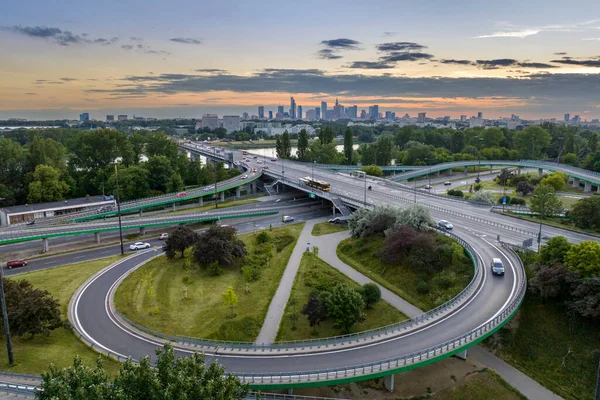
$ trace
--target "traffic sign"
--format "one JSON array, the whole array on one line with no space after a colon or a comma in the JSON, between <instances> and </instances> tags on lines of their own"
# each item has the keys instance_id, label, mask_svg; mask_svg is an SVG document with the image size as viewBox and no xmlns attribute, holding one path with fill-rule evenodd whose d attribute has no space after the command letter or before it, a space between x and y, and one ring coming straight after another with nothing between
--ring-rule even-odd
<instances>
[{"instance_id":1,"label":"traffic sign","mask_svg":"<svg viewBox=\"0 0 600 400\"><path fill-rule=\"evenodd\" d=\"M308 193L309 197L313 199L317 198L315 197L317 196L313 193Z\"/></svg>"}]
</instances>

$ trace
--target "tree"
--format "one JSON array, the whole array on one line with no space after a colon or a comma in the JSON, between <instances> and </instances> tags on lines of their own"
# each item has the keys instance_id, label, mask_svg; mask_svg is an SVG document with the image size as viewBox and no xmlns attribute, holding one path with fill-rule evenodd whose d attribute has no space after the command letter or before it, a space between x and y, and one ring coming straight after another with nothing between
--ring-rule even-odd
<instances>
[{"instance_id":1,"label":"tree","mask_svg":"<svg viewBox=\"0 0 600 400\"><path fill-rule=\"evenodd\" d=\"M226 291L222 293L222 297L224 301L225 305L229 306L230 310L230 316L232 319L235 315L234 312L234 308L238 303L238 298L234 291L232 286L229 286Z\"/></svg>"},{"instance_id":2,"label":"tree","mask_svg":"<svg viewBox=\"0 0 600 400\"><path fill-rule=\"evenodd\" d=\"M299 134L298 141L298 143L297 156L300 161L308 161L307 155L308 147L308 135L305 129L302 129Z\"/></svg>"},{"instance_id":3,"label":"tree","mask_svg":"<svg viewBox=\"0 0 600 400\"><path fill-rule=\"evenodd\" d=\"M364 317L364 313L365 303L361 294L352 288L344 284L337 284L333 289L327 299L326 305L328 316L332 318L334 322L334 327L348 333L355 324L361 321Z\"/></svg>"},{"instance_id":4,"label":"tree","mask_svg":"<svg viewBox=\"0 0 600 400\"><path fill-rule=\"evenodd\" d=\"M297 313L296 307L298 302L295 296L290 296L290 298L288 302L288 306L291 307L291 313L289 314L289 318L291 322L292 326L291 327L292 331L297 329L296 324L299 318L298 311Z\"/></svg>"},{"instance_id":5,"label":"tree","mask_svg":"<svg viewBox=\"0 0 600 400\"><path fill-rule=\"evenodd\" d=\"M530 289L535 293L539 294L542 299L555 298L559 298L566 299L570 297L571 293L571 286L578 280L579 276L576 272L570 270L560 263L555 263L551 265L541 265L536 271L534 277L530 280L529 285Z\"/></svg>"},{"instance_id":6,"label":"tree","mask_svg":"<svg viewBox=\"0 0 600 400\"><path fill-rule=\"evenodd\" d=\"M518 193L524 196L526 196L534 192L534 186L530 183L526 181L522 181L517 183L516 189L516 193Z\"/></svg>"},{"instance_id":7,"label":"tree","mask_svg":"<svg viewBox=\"0 0 600 400\"><path fill-rule=\"evenodd\" d=\"M146 142L146 138L138 133L134 133L133 135L129 137L129 141L131 144L131 161L133 165L138 165L144 150L144 147Z\"/></svg>"},{"instance_id":8,"label":"tree","mask_svg":"<svg viewBox=\"0 0 600 400\"><path fill-rule=\"evenodd\" d=\"M353 138L352 129L348 126L346 129L344 136L344 155L346 160L346 164L351 165L353 162L353 152L354 154L353 145Z\"/></svg>"},{"instance_id":9,"label":"tree","mask_svg":"<svg viewBox=\"0 0 600 400\"><path fill-rule=\"evenodd\" d=\"M184 189L184 182L180 174L176 173L172 175L172 176L167 189L167 192L178 192Z\"/></svg>"},{"instance_id":10,"label":"tree","mask_svg":"<svg viewBox=\"0 0 600 400\"><path fill-rule=\"evenodd\" d=\"M65 194L69 191L69 186L64 182L60 180L60 172L58 169L45 165L38 165L33 174L33 181L30 183L29 188L28 201L32 203L49 202L63 199Z\"/></svg>"},{"instance_id":11,"label":"tree","mask_svg":"<svg viewBox=\"0 0 600 400\"><path fill-rule=\"evenodd\" d=\"M557 236L550 239L541 247L539 255L539 260L541 264L546 265L551 265L555 263L564 263L565 257L571 246L567 239L563 236Z\"/></svg>"},{"instance_id":12,"label":"tree","mask_svg":"<svg viewBox=\"0 0 600 400\"><path fill-rule=\"evenodd\" d=\"M148 197L150 190L150 186L148 180L149 172L145 169L139 166L133 165L127 168L120 165L118 166L119 188L120 201L125 201ZM116 193L116 179L114 169L107 181L105 188L106 193Z\"/></svg>"},{"instance_id":13,"label":"tree","mask_svg":"<svg viewBox=\"0 0 600 400\"><path fill-rule=\"evenodd\" d=\"M411 247L419 234L414 228L408 225L400 224L387 231L384 245L379 252L380 257L382 262L392 265L400 264L408 255Z\"/></svg>"},{"instance_id":14,"label":"tree","mask_svg":"<svg viewBox=\"0 0 600 400\"><path fill-rule=\"evenodd\" d=\"M529 126L522 131L518 131L514 134L513 139L515 149L519 150L523 158L528 158L533 159L540 155L545 148L551 143L551 135L544 129L538 126Z\"/></svg>"},{"instance_id":15,"label":"tree","mask_svg":"<svg viewBox=\"0 0 600 400\"><path fill-rule=\"evenodd\" d=\"M554 172L546 177L540 181L540 184L543 184L551 186L557 191L563 190L566 182L565 178L569 178L567 176L562 173L558 172Z\"/></svg>"},{"instance_id":16,"label":"tree","mask_svg":"<svg viewBox=\"0 0 600 400\"><path fill-rule=\"evenodd\" d=\"M600 232L600 198L596 197L588 197L579 200L574 204L568 214L573 220L576 226L583 229L592 229Z\"/></svg>"},{"instance_id":17,"label":"tree","mask_svg":"<svg viewBox=\"0 0 600 400\"><path fill-rule=\"evenodd\" d=\"M322 145L330 144L334 139L334 134L332 129L331 126L324 126L319 132L319 140Z\"/></svg>"},{"instance_id":18,"label":"tree","mask_svg":"<svg viewBox=\"0 0 600 400\"><path fill-rule=\"evenodd\" d=\"M175 159L178 153L177 142L170 140L168 136L162 131L158 131L150 134L146 136L146 140L145 155L149 158L157 156L164 156L169 159Z\"/></svg>"},{"instance_id":19,"label":"tree","mask_svg":"<svg viewBox=\"0 0 600 400\"><path fill-rule=\"evenodd\" d=\"M27 180L26 178L27 170L26 154L24 150L18 143L6 138L0 138L0 196L6 200L0 201L0 204L11 205L17 203L24 203L27 196L27 192L25 184Z\"/></svg>"},{"instance_id":20,"label":"tree","mask_svg":"<svg viewBox=\"0 0 600 400\"><path fill-rule=\"evenodd\" d=\"M163 246L163 250L164 250L168 259L173 259L177 252L181 252L181 256L183 259L185 250L194 245L198 239L198 234L191 229L187 227L183 226L178 226L169 236L166 240Z\"/></svg>"},{"instance_id":21,"label":"tree","mask_svg":"<svg viewBox=\"0 0 600 400\"><path fill-rule=\"evenodd\" d=\"M381 300L381 291L378 285L374 283L366 283L361 287L360 294L362 295L366 308L369 309L375 304Z\"/></svg>"},{"instance_id":22,"label":"tree","mask_svg":"<svg viewBox=\"0 0 600 400\"><path fill-rule=\"evenodd\" d=\"M121 134L115 130L107 129L102 129L94 131L87 131L77 135L70 141L68 146L71 152L70 161L75 167L87 171L103 171L109 164L113 163L120 154L119 144L121 143Z\"/></svg>"},{"instance_id":23,"label":"tree","mask_svg":"<svg viewBox=\"0 0 600 400\"><path fill-rule=\"evenodd\" d=\"M389 165L392 159L392 149L393 145L391 136L387 135L381 135L378 139L376 143L376 164L379 165L385 166Z\"/></svg>"},{"instance_id":24,"label":"tree","mask_svg":"<svg viewBox=\"0 0 600 400\"><path fill-rule=\"evenodd\" d=\"M587 279L580 281L573 291L572 294L574 300L569 305L569 310L574 311L583 317L587 318L600 319L600 278L595 277L593 278Z\"/></svg>"},{"instance_id":25,"label":"tree","mask_svg":"<svg viewBox=\"0 0 600 400\"><path fill-rule=\"evenodd\" d=\"M383 177L383 171L381 167L374 165L366 165L360 169L368 175L379 177Z\"/></svg>"},{"instance_id":26,"label":"tree","mask_svg":"<svg viewBox=\"0 0 600 400\"><path fill-rule=\"evenodd\" d=\"M571 153L567 153L562 156L561 162L564 164L575 166L577 166L579 162L579 160L576 154Z\"/></svg>"},{"instance_id":27,"label":"tree","mask_svg":"<svg viewBox=\"0 0 600 400\"><path fill-rule=\"evenodd\" d=\"M490 191L484 190L476 190L473 194L469 199L470 201L484 203L491 205L495 204L496 203L496 199L494 193Z\"/></svg>"},{"instance_id":28,"label":"tree","mask_svg":"<svg viewBox=\"0 0 600 400\"><path fill-rule=\"evenodd\" d=\"M65 149L62 144L50 138L44 138L37 136L29 146L29 155L28 159L29 163L29 167L32 171L39 165L46 165L57 169L60 171L64 171L66 167L65 156Z\"/></svg>"},{"instance_id":29,"label":"tree","mask_svg":"<svg viewBox=\"0 0 600 400\"><path fill-rule=\"evenodd\" d=\"M324 320L326 316L326 312L325 305L321 301L318 292L314 291L309 294L308 302L304 306L301 311L302 314L307 316L308 322L309 320L309 324L313 329L313 333L316 329L316 326L320 324L320 322Z\"/></svg>"},{"instance_id":30,"label":"tree","mask_svg":"<svg viewBox=\"0 0 600 400\"><path fill-rule=\"evenodd\" d=\"M119 374L110 383L110 377L99 360L93 369L85 366L79 356L76 356L72 367L59 368L51 364L48 372L42 374L41 390L36 393L36 398L41 400L68 399L82 400L86 399L109 400L151 400L174 399L218 400L245 399L249 390L248 385L243 385L235 375L225 373L225 368L215 362L207 365L204 355L196 353L188 357L176 357L173 347L166 343L163 348L156 350L157 359L154 367L148 356L142 358L138 365L129 360L122 364Z\"/></svg>"},{"instance_id":31,"label":"tree","mask_svg":"<svg viewBox=\"0 0 600 400\"><path fill-rule=\"evenodd\" d=\"M282 136L282 144L283 156L279 158L283 158L288 159L291 157L291 150L292 148L291 143L290 136L287 130L285 130Z\"/></svg>"},{"instance_id":32,"label":"tree","mask_svg":"<svg viewBox=\"0 0 600 400\"><path fill-rule=\"evenodd\" d=\"M282 138L281 140L281 135L277 134L278 135L275 135L276 142L275 147L276 153L278 158L284 158L285 152L283 145Z\"/></svg>"},{"instance_id":33,"label":"tree","mask_svg":"<svg viewBox=\"0 0 600 400\"><path fill-rule=\"evenodd\" d=\"M530 204L530 209L539 215L541 219L543 219L553 215L559 214L563 209L562 203L555 193L554 188L548 185L541 184L534 190Z\"/></svg>"},{"instance_id":34,"label":"tree","mask_svg":"<svg viewBox=\"0 0 600 400\"><path fill-rule=\"evenodd\" d=\"M483 131L480 136L483 140L483 145L488 148L499 146L503 142L505 138L503 133L501 129L497 128L490 128Z\"/></svg>"},{"instance_id":35,"label":"tree","mask_svg":"<svg viewBox=\"0 0 600 400\"><path fill-rule=\"evenodd\" d=\"M148 171L148 181L151 190L159 191L163 193L167 193L168 186L174 172L169 159L162 155L159 155L148 158L150 159L144 164L144 168Z\"/></svg>"},{"instance_id":36,"label":"tree","mask_svg":"<svg viewBox=\"0 0 600 400\"><path fill-rule=\"evenodd\" d=\"M50 331L66 325L61 318L60 303L50 295L48 291L37 289L33 287L29 281L23 279L18 281L11 279L3 279L8 318L11 334L18 336L30 335L32 337L36 335L50 336Z\"/></svg>"},{"instance_id":37,"label":"tree","mask_svg":"<svg viewBox=\"0 0 600 400\"><path fill-rule=\"evenodd\" d=\"M410 226L414 229L418 231L426 231L431 227L435 225L433 220L431 217L428 209L421 205L415 205L404 209L401 209L396 219L396 224L402 224Z\"/></svg>"},{"instance_id":38,"label":"tree","mask_svg":"<svg viewBox=\"0 0 600 400\"><path fill-rule=\"evenodd\" d=\"M565 262L568 268L572 270L580 273L582 277L586 278L595 277L600 277L600 244L595 241L584 241L571 246L565 257Z\"/></svg>"},{"instance_id":39,"label":"tree","mask_svg":"<svg viewBox=\"0 0 600 400\"><path fill-rule=\"evenodd\" d=\"M237 238L236 231L234 227L227 227L213 226L199 235L194 247L194 256L196 261L201 265L207 266L212 263L216 263L220 266L232 266L248 255L244 242Z\"/></svg>"}]
</instances>

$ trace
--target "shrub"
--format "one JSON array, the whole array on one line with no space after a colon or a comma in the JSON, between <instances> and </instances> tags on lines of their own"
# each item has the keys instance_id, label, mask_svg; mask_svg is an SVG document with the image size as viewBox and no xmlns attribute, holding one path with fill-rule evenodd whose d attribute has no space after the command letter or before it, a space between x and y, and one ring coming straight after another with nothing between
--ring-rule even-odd
<instances>
[{"instance_id":1,"label":"shrub","mask_svg":"<svg viewBox=\"0 0 600 400\"><path fill-rule=\"evenodd\" d=\"M260 245L268 242L271 240L271 236L266 231L262 231L256 235L256 239L255 240L257 245Z\"/></svg>"},{"instance_id":2,"label":"shrub","mask_svg":"<svg viewBox=\"0 0 600 400\"><path fill-rule=\"evenodd\" d=\"M423 280L421 280L417 283L416 288L417 293L421 294L425 294L429 293L429 286L427 282Z\"/></svg>"},{"instance_id":3,"label":"shrub","mask_svg":"<svg viewBox=\"0 0 600 400\"><path fill-rule=\"evenodd\" d=\"M480 183L475 183L477 184L473 185L473 191L477 192L482 190L483 189L483 185Z\"/></svg>"},{"instance_id":4,"label":"shrub","mask_svg":"<svg viewBox=\"0 0 600 400\"><path fill-rule=\"evenodd\" d=\"M260 330L262 324L257 318L248 316L238 320L227 320L222 323L217 332L211 335L211 338L217 338L222 340L235 341L247 341L257 336Z\"/></svg>"},{"instance_id":5,"label":"shrub","mask_svg":"<svg viewBox=\"0 0 600 400\"><path fill-rule=\"evenodd\" d=\"M453 196L462 198L464 197L464 193L461 190L457 189L451 189L447 191L447 193L449 196Z\"/></svg>"},{"instance_id":6,"label":"shrub","mask_svg":"<svg viewBox=\"0 0 600 400\"><path fill-rule=\"evenodd\" d=\"M524 205L526 204L526 200L525 199L515 198L511 198L510 203L510 204L515 205Z\"/></svg>"},{"instance_id":7,"label":"shrub","mask_svg":"<svg viewBox=\"0 0 600 400\"><path fill-rule=\"evenodd\" d=\"M443 276L437 276L432 279L432 284L443 290L447 290L451 287L453 283L451 279L447 277Z\"/></svg>"},{"instance_id":8,"label":"shrub","mask_svg":"<svg viewBox=\"0 0 600 400\"><path fill-rule=\"evenodd\" d=\"M480 190L472 194L472 195L469 200L475 202L485 203L491 205L496 203L495 195L492 192L484 190Z\"/></svg>"},{"instance_id":9,"label":"shrub","mask_svg":"<svg viewBox=\"0 0 600 400\"><path fill-rule=\"evenodd\" d=\"M369 309L375 304L381 300L381 291L379 287L374 283L366 283L361 287L360 292L362 296L365 303L367 309Z\"/></svg>"},{"instance_id":10,"label":"shrub","mask_svg":"<svg viewBox=\"0 0 600 400\"><path fill-rule=\"evenodd\" d=\"M281 252L287 246L295 241L294 237L290 235L281 235L283 236L278 236L274 241L275 247L277 252Z\"/></svg>"}]
</instances>

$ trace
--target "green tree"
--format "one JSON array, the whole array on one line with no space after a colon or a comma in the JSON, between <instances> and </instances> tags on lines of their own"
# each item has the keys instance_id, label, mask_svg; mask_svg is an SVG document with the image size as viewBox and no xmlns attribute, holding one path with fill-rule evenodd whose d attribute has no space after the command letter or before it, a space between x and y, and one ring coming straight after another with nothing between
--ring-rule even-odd
<instances>
[{"instance_id":1,"label":"green tree","mask_svg":"<svg viewBox=\"0 0 600 400\"><path fill-rule=\"evenodd\" d=\"M158 155L149 158L149 160L144 164L144 168L148 171L148 180L151 190L159 191L163 193L167 193L168 185L174 173L170 160L166 157L162 155Z\"/></svg>"},{"instance_id":2,"label":"green tree","mask_svg":"<svg viewBox=\"0 0 600 400\"><path fill-rule=\"evenodd\" d=\"M569 212L569 215L573 220L576 226L583 229L590 229L600 231L600 197L588 197L579 200L575 203Z\"/></svg>"},{"instance_id":3,"label":"green tree","mask_svg":"<svg viewBox=\"0 0 600 400\"><path fill-rule=\"evenodd\" d=\"M173 159L177 156L178 150L176 142L169 139L169 137L163 132L158 131L150 134L146 136L146 143L145 152L147 157L149 158L162 155L169 159Z\"/></svg>"},{"instance_id":4,"label":"green tree","mask_svg":"<svg viewBox=\"0 0 600 400\"><path fill-rule=\"evenodd\" d=\"M584 241L571 246L565 257L565 262L568 268L581 274L583 278L600 277L600 244L596 241Z\"/></svg>"},{"instance_id":5,"label":"green tree","mask_svg":"<svg viewBox=\"0 0 600 400\"><path fill-rule=\"evenodd\" d=\"M347 127L344 136L344 155L346 160L346 164L351 165L353 162L353 138L352 129L349 127Z\"/></svg>"},{"instance_id":6,"label":"green tree","mask_svg":"<svg viewBox=\"0 0 600 400\"><path fill-rule=\"evenodd\" d=\"M120 154L119 146L121 139L121 133L110 129L101 129L94 131L85 131L75 136L69 143L69 148L71 152L70 161L75 167L87 171L100 171L111 165Z\"/></svg>"},{"instance_id":7,"label":"green tree","mask_svg":"<svg viewBox=\"0 0 600 400\"><path fill-rule=\"evenodd\" d=\"M291 156L291 152L292 148L291 143L290 136L287 130L285 130L282 136L281 142L282 142L283 157L280 158L282 158L289 159Z\"/></svg>"},{"instance_id":8,"label":"green tree","mask_svg":"<svg viewBox=\"0 0 600 400\"><path fill-rule=\"evenodd\" d=\"M60 180L60 172L58 169L45 165L38 165L33 174L33 181L30 183L29 188L28 201L32 203L49 202L63 199L65 194L69 191L69 186L64 182Z\"/></svg>"},{"instance_id":9,"label":"green tree","mask_svg":"<svg viewBox=\"0 0 600 400\"><path fill-rule=\"evenodd\" d=\"M244 242L239 239L236 234L236 229L232 227L227 227L213 226L199 235L194 247L194 255L195 259L200 265L207 266L215 261L220 266L232 266L248 255Z\"/></svg>"},{"instance_id":10,"label":"green tree","mask_svg":"<svg viewBox=\"0 0 600 400\"><path fill-rule=\"evenodd\" d=\"M391 136L385 135L381 135L378 139L376 143L376 164L379 165L385 166L389 165L392 159L392 151L393 145Z\"/></svg>"},{"instance_id":11,"label":"green tree","mask_svg":"<svg viewBox=\"0 0 600 400\"><path fill-rule=\"evenodd\" d=\"M366 165L361 168L361 170L365 172L368 175L379 177L383 177L383 171L381 167L374 165Z\"/></svg>"},{"instance_id":12,"label":"green tree","mask_svg":"<svg viewBox=\"0 0 600 400\"><path fill-rule=\"evenodd\" d=\"M536 188L533 193L530 203L530 209L539 215L541 219L543 219L553 215L559 214L563 209L562 203L556 195L553 187L548 185L540 184Z\"/></svg>"},{"instance_id":13,"label":"green tree","mask_svg":"<svg viewBox=\"0 0 600 400\"><path fill-rule=\"evenodd\" d=\"M500 145L505 139L504 134L501 129L497 128L490 128L485 130L479 135L483 140L483 145L488 148L500 146Z\"/></svg>"},{"instance_id":14,"label":"green tree","mask_svg":"<svg viewBox=\"0 0 600 400\"><path fill-rule=\"evenodd\" d=\"M168 192L178 192L184 189L184 182L180 174L176 173L172 175L172 176L167 189Z\"/></svg>"},{"instance_id":15,"label":"green tree","mask_svg":"<svg viewBox=\"0 0 600 400\"><path fill-rule=\"evenodd\" d=\"M232 286L229 286L226 291L222 293L222 297L224 301L225 305L229 306L230 312L230 317L234 317L235 316L234 312L234 308L238 303L238 297L235 293Z\"/></svg>"},{"instance_id":16,"label":"green tree","mask_svg":"<svg viewBox=\"0 0 600 400\"><path fill-rule=\"evenodd\" d=\"M134 133L133 135L129 137L129 141L131 144L131 155L132 159L131 161L133 165L138 165L140 161L144 151L144 147L146 142L146 138L138 133Z\"/></svg>"},{"instance_id":17,"label":"green tree","mask_svg":"<svg viewBox=\"0 0 600 400\"><path fill-rule=\"evenodd\" d=\"M77 355L72 366L65 368L59 368L51 364L48 371L42 374L41 390L36 393L36 398L42 400L68 399L79 400L91 399L100 400L152 400L175 399L218 400L245 399L249 390L248 385L243 385L235 375L225 373L225 368L215 362L207 364L204 355L196 353L188 357L176 357L173 347L166 343L163 348L156 350L157 359L154 367L148 356L142 358L138 365L129 360L122 364L120 371L112 382L99 360L94 369L85 366Z\"/></svg>"},{"instance_id":18,"label":"green tree","mask_svg":"<svg viewBox=\"0 0 600 400\"><path fill-rule=\"evenodd\" d=\"M26 154L24 150L18 143L6 138L0 138L0 196L6 200L0 200L0 204L11 205L17 203L22 203L26 202L27 192L25 184L27 180L26 177L27 172L26 163Z\"/></svg>"},{"instance_id":19,"label":"green tree","mask_svg":"<svg viewBox=\"0 0 600 400\"><path fill-rule=\"evenodd\" d=\"M39 165L47 165L62 171L66 170L65 151L64 145L50 138L44 138L37 136L29 146L29 154L28 159L29 163L29 167L32 171Z\"/></svg>"},{"instance_id":20,"label":"green tree","mask_svg":"<svg viewBox=\"0 0 600 400\"><path fill-rule=\"evenodd\" d=\"M120 165L118 166L119 188L119 194L121 201L125 201L148 197L149 195L150 187L148 179L149 174L147 170L139 166L131 166L127 168ZM114 168L112 174L108 177L105 189L106 193L116 193L116 177L115 177Z\"/></svg>"},{"instance_id":21,"label":"green tree","mask_svg":"<svg viewBox=\"0 0 600 400\"><path fill-rule=\"evenodd\" d=\"M275 136L276 141L275 146L275 150L278 158L285 158L285 151L282 140L281 135L277 134Z\"/></svg>"},{"instance_id":22,"label":"green tree","mask_svg":"<svg viewBox=\"0 0 600 400\"><path fill-rule=\"evenodd\" d=\"M319 132L319 139L321 144L324 145L330 144L334 139L334 134L332 129L331 126L324 126Z\"/></svg>"},{"instance_id":23,"label":"green tree","mask_svg":"<svg viewBox=\"0 0 600 400\"><path fill-rule=\"evenodd\" d=\"M198 234L188 227L182 226L178 226L169 236L166 240L163 246L163 249L168 259L173 259L177 252L181 252L181 257L184 257L184 253L189 247L194 245L198 239Z\"/></svg>"},{"instance_id":24,"label":"green tree","mask_svg":"<svg viewBox=\"0 0 600 400\"><path fill-rule=\"evenodd\" d=\"M309 294L308 302L303 306L303 309L301 311L302 314L307 316L308 321L314 332L316 331L316 326L325 319L327 314L325 306L321 300L318 292L314 291Z\"/></svg>"},{"instance_id":25,"label":"green tree","mask_svg":"<svg viewBox=\"0 0 600 400\"><path fill-rule=\"evenodd\" d=\"M350 332L353 326L364 318L364 313L365 303L362 296L355 289L343 284L338 284L332 289L330 297L328 296L326 305L328 316L332 318L334 322L334 326L346 333Z\"/></svg>"},{"instance_id":26,"label":"green tree","mask_svg":"<svg viewBox=\"0 0 600 400\"><path fill-rule=\"evenodd\" d=\"M567 176L564 174L560 172L554 172L541 180L540 183L543 184L551 186L557 191L563 190L565 186Z\"/></svg>"},{"instance_id":27,"label":"green tree","mask_svg":"<svg viewBox=\"0 0 600 400\"><path fill-rule=\"evenodd\" d=\"M567 153L562 156L561 162L564 164L575 166L577 166L579 161L579 160L576 154L571 153Z\"/></svg>"},{"instance_id":28,"label":"green tree","mask_svg":"<svg viewBox=\"0 0 600 400\"><path fill-rule=\"evenodd\" d=\"M375 304L381 300L381 291L378 285L374 283L366 283L361 287L360 294L362 295L366 308L369 309Z\"/></svg>"},{"instance_id":29,"label":"green tree","mask_svg":"<svg viewBox=\"0 0 600 400\"><path fill-rule=\"evenodd\" d=\"M555 263L564 263L565 257L571 246L567 239L563 236L555 236L550 239L541 247L540 252L538 258L541 264L546 265L551 265Z\"/></svg>"},{"instance_id":30,"label":"green tree","mask_svg":"<svg viewBox=\"0 0 600 400\"><path fill-rule=\"evenodd\" d=\"M302 129L299 134L297 156L300 161L308 161L307 157L308 145L308 135L305 129Z\"/></svg>"},{"instance_id":31,"label":"green tree","mask_svg":"<svg viewBox=\"0 0 600 400\"><path fill-rule=\"evenodd\" d=\"M551 135L544 129L538 126L529 126L522 131L517 131L513 137L514 147L520 151L522 157L533 159L541 155L543 150L551 143Z\"/></svg>"}]
</instances>

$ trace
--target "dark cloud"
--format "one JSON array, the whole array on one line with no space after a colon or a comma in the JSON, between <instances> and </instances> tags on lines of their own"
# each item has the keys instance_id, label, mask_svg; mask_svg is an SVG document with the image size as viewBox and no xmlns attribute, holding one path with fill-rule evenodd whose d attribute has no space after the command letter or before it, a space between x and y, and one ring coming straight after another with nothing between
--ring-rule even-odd
<instances>
[{"instance_id":1,"label":"dark cloud","mask_svg":"<svg viewBox=\"0 0 600 400\"><path fill-rule=\"evenodd\" d=\"M135 47L133 45L127 44L125 45L121 45L121 49L126 50L131 50Z\"/></svg>"},{"instance_id":2,"label":"dark cloud","mask_svg":"<svg viewBox=\"0 0 600 400\"><path fill-rule=\"evenodd\" d=\"M317 52L317 57L321 59L325 59L330 60L344 58L336 53L335 55L335 51L331 49L323 49Z\"/></svg>"},{"instance_id":3,"label":"dark cloud","mask_svg":"<svg viewBox=\"0 0 600 400\"><path fill-rule=\"evenodd\" d=\"M574 65L590 67L600 67L600 57L588 59L574 59L570 57L562 57L562 59L556 60L551 60L551 62L555 63L571 65Z\"/></svg>"},{"instance_id":4,"label":"dark cloud","mask_svg":"<svg viewBox=\"0 0 600 400\"><path fill-rule=\"evenodd\" d=\"M64 77L60 78L60 80L68 82L72 81L76 81L77 79L75 78Z\"/></svg>"},{"instance_id":5,"label":"dark cloud","mask_svg":"<svg viewBox=\"0 0 600 400\"><path fill-rule=\"evenodd\" d=\"M518 63L518 61L514 59L495 59L491 60L478 60L476 61L476 65L484 69L497 69L501 67L505 67L514 65Z\"/></svg>"},{"instance_id":6,"label":"dark cloud","mask_svg":"<svg viewBox=\"0 0 600 400\"><path fill-rule=\"evenodd\" d=\"M474 64L473 62L469 60L455 59L443 59L439 61L444 64L453 64L466 65L470 65Z\"/></svg>"},{"instance_id":7,"label":"dark cloud","mask_svg":"<svg viewBox=\"0 0 600 400\"><path fill-rule=\"evenodd\" d=\"M65 82L59 81L53 81L47 80L39 79L35 81L35 84L62 84Z\"/></svg>"},{"instance_id":8,"label":"dark cloud","mask_svg":"<svg viewBox=\"0 0 600 400\"><path fill-rule=\"evenodd\" d=\"M60 28L41 26L26 27L18 25L19 26L3 27L4 30L8 30L22 35L34 38L40 38L50 40L60 45L65 46L76 44L101 44L108 45L117 41L119 37L105 38L90 38L88 34L75 34L70 31L60 29Z\"/></svg>"},{"instance_id":9,"label":"dark cloud","mask_svg":"<svg viewBox=\"0 0 600 400\"><path fill-rule=\"evenodd\" d=\"M131 44L121 45L121 49L128 51L130 51L136 49L146 54L149 54L167 56L171 54L171 53L166 51L160 50L155 50L149 47L142 44L138 44L134 45Z\"/></svg>"},{"instance_id":10,"label":"dark cloud","mask_svg":"<svg viewBox=\"0 0 600 400\"><path fill-rule=\"evenodd\" d=\"M360 42L351 39L343 38L337 38L339 39L325 40L321 41L321 44L325 46L333 49L354 50L359 49L358 44L359 46Z\"/></svg>"},{"instance_id":11,"label":"dark cloud","mask_svg":"<svg viewBox=\"0 0 600 400\"><path fill-rule=\"evenodd\" d=\"M565 52L557 52L552 54L556 55L567 55L567 53Z\"/></svg>"},{"instance_id":12,"label":"dark cloud","mask_svg":"<svg viewBox=\"0 0 600 400\"><path fill-rule=\"evenodd\" d=\"M415 52L403 51L405 52L398 52L394 51L387 54L387 55L380 57L381 61L390 63L391 62L413 61L417 61L429 59L433 59L433 55L427 53Z\"/></svg>"},{"instance_id":13,"label":"dark cloud","mask_svg":"<svg viewBox=\"0 0 600 400\"><path fill-rule=\"evenodd\" d=\"M351 63L348 67L348 68L355 69L389 69L394 68L394 65L384 62L376 61L378 62L360 61L356 61Z\"/></svg>"},{"instance_id":14,"label":"dark cloud","mask_svg":"<svg viewBox=\"0 0 600 400\"><path fill-rule=\"evenodd\" d=\"M200 40L192 38L171 38L170 41L179 43L190 44L194 44L199 45L197 44L202 44L202 40Z\"/></svg>"},{"instance_id":15,"label":"dark cloud","mask_svg":"<svg viewBox=\"0 0 600 400\"><path fill-rule=\"evenodd\" d=\"M383 36L387 37L391 37L396 35L397 33L398 32L389 31L385 31L384 33L383 31Z\"/></svg>"},{"instance_id":16,"label":"dark cloud","mask_svg":"<svg viewBox=\"0 0 600 400\"><path fill-rule=\"evenodd\" d=\"M538 69L551 68L557 68L559 67L549 64L545 63L531 62L522 62L518 63L518 66L525 68L534 68Z\"/></svg>"},{"instance_id":17,"label":"dark cloud","mask_svg":"<svg viewBox=\"0 0 600 400\"><path fill-rule=\"evenodd\" d=\"M130 40L135 41L143 41L143 39L139 37L137 37L133 36L135 37L130 37Z\"/></svg>"},{"instance_id":18,"label":"dark cloud","mask_svg":"<svg viewBox=\"0 0 600 400\"><path fill-rule=\"evenodd\" d=\"M33 95L31 96L35 95L39 95L36 93L32 92L28 92L24 94L27 95Z\"/></svg>"},{"instance_id":19,"label":"dark cloud","mask_svg":"<svg viewBox=\"0 0 600 400\"><path fill-rule=\"evenodd\" d=\"M390 42L388 43L383 43L376 46L377 50L384 52L399 51L419 51L427 48L427 46L422 45L412 42Z\"/></svg>"},{"instance_id":20,"label":"dark cloud","mask_svg":"<svg viewBox=\"0 0 600 400\"><path fill-rule=\"evenodd\" d=\"M195 69L194 71L196 72L210 74L227 74L229 73L227 70L211 68L207 68L209 69Z\"/></svg>"}]
</instances>

